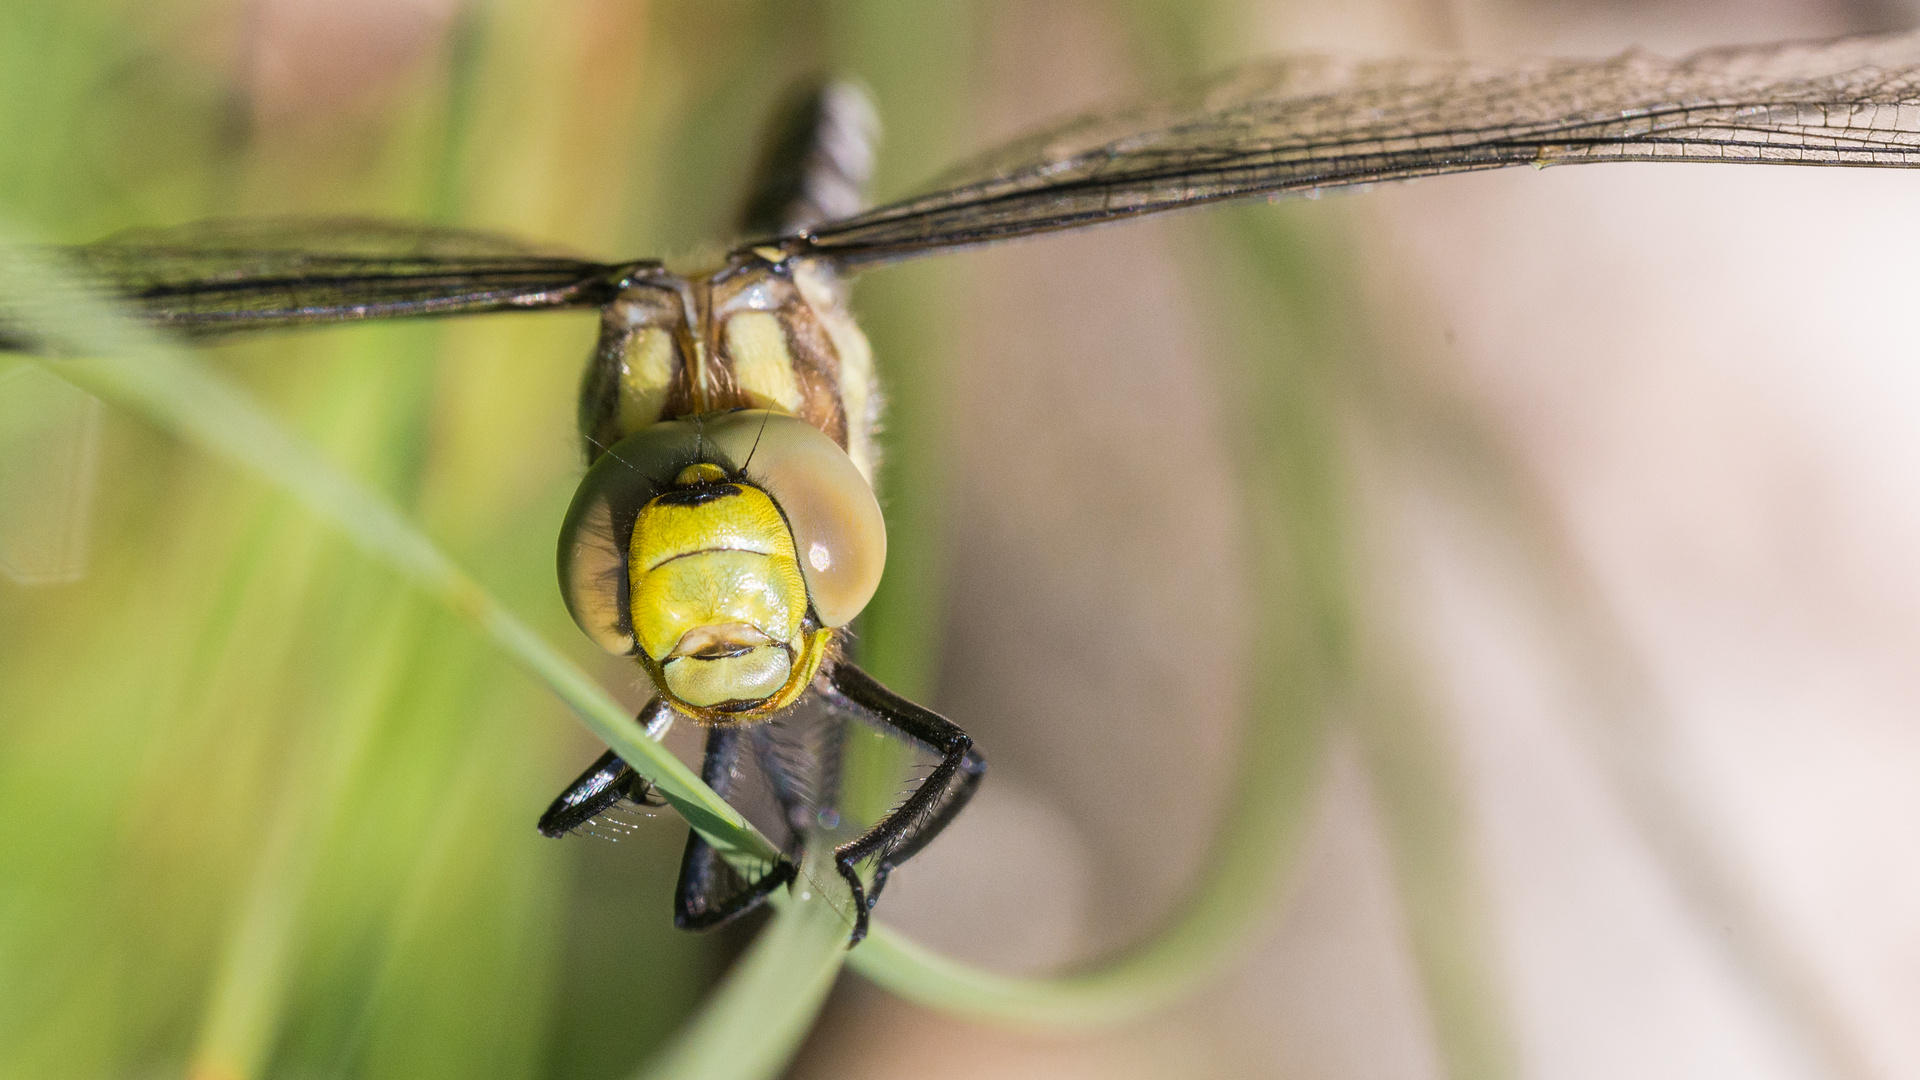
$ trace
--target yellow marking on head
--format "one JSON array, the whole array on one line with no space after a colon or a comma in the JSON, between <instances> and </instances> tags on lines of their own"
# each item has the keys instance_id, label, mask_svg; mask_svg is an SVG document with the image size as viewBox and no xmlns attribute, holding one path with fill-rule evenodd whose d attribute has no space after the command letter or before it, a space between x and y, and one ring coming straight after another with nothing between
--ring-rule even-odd
<instances>
[{"instance_id":1,"label":"yellow marking on head","mask_svg":"<svg viewBox=\"0 0 1920 1080\"><path fill-rule=\"evenodd\" d=\"M774 314L762 311L743 311L729 317L726 326L726 337L735 383L750 395L758 406L796 413L803 403L784 329Z\"/></svg>"},{"instance_id":2,"label":"yellow marking on head","mask_svg":"<svg viewBox=\"0 0 1920 1080\"><path fill-rule=\"evenodd\" d=\"M625 344L621 363L619 419L621 430L631 432L660 419L672 380L676 357L672 336L665 328L649 327L630 337Z\"/></svg>"},{"instance_id":3,"label":"yellow marking on head","mask_svg":"<svg viewBox=\"0 0 1920 1080\"><path fill-rule=\"evenodd\" d=\"M636 640L649 657L661 662L670 656L688 633L719 624L738 623L754 628L776 642L791 644L798 633L806 611L805 586L797 563L789 557L736 550L706 551L677 558L646 571L633 583L631 608Z\"/></svg>"},{"instance_id":4,"label":"yellow marking on head","mask_svg":"<svg viewBox=\"0 0 1920 1080\"><path fill-rule=\"evenodd\" d=\"M789 526L770 496L749 484L734 484L730 490L691 504L671 492L650 501L637 517L629 551L630 611L641 660L658 687L686 712L706 724L742 723L764 718L793 704L817 674L832 639L831 628L806 629L809 594ZM725 482L725 473L716 465L701 463L684 468L677 479L683 486Z\"/></svg>"},{"instance_id":5,"label":"yellow marking on head","mask_svg":"<svg viewBox=\"0 0 1920 1080\"><path fill-rule=\"evenodd\" d=\"M786 686L780 692L769 699L760 715L766 715L791 705L807 687L817 674L826 656L833 638L834 630L830 628L822 628L807 635L798 661Z\"/></svg>"},{"instance_id":6,"label":"yellow marking on head","mask_svg":"<svg viewBox=\"0 0 1920 1080\"><path fill-rule=\"evenodd\" d=\"M743 708L737 699L731 708L686 707L692 703L679 699L681 708L701 724L715 726L751 723L771 717L792 705L804 692L817 675L830 648L834 630L823 628L805 635L797 658L793 662L785 684L769 696Z\"/></svg>"},{"instance_id":7,"label":"yellow marking on head","mask_svg":"<svg viewBox=\"0 0 1920 1080\"><path fill-rule=\"evenodd\" d=\"M717 726L747 724L770 718L794 704L816 677L831 647L834 630L822 628L803 635L797 656L792 659L785 684L764 698L757 700L725 697L726 691L714 691L704 685L703 673L667 671L642 654L641 659L660 688L673 700L676 708L702 725ZM722 697L712 705L698 704L688 696L704 698ZM750 665L754 658L743 657Z\"/></svg>"},{"instance_id":8,"label":"yellow marking on head","mask_svg":"<svg viewBox=\"0 0 1920 1080\"><path fill-rule=\"evenodd\" d=\"M818 670L819 657L808 658L816 646L804 628L809 601L806 583L786 521L767 493L740 483L714 496L689 504L670 493L648 502L637 518L629 552L630 608L635 638L650 673L661 688L705 722L731 722L742 702L760 702L746 710L758 716L791 702ZM725 479L719 467L702 463L681 471L681 482L705 483Z\"/></svg>"},{"instance_id":9,"label":"yellow marking on head","mask_svg":"<svg viewBox=\"0 0 1920 1080\"><path fill-rule=\"evenodd\" d=\"M674 559L700 552L734 550L795 558L793 542L784 516L766 493L745 484L736 485L732 492L691 505L671 501L671 495L650 501L637 515L629 551L630 565L636 576Z\"/></svg>"}]
</instances>

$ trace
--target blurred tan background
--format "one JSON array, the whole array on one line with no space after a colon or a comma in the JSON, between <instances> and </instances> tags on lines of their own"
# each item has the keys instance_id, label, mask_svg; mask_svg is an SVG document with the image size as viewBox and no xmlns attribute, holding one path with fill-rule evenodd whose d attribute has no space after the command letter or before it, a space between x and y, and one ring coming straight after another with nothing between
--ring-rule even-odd
<instances>
[{"instance_id":1,"label":"blurred tan background","mask_svg":"<svg viewBox=\"0 0 1920 1080\"><path fill-rule=\"evenodd\" d=\"M889 571L908 601L872 637L917 621L923 657L881 660L974 735L994 768L974 807L891 883L879 915L931 946L1000 970L1046 973L1125 947L1173 913L1214 834L1275 621L1247 582L1263 542L1242 466L1251 381L1270 349L1299 351L1350 534L1355 686L1341 697L1294 873L1231 968L1185 1004L1121 1032L1014 1035L916 1009L846 974L792 1074L807 1077L1920 1077L1920 709L1910 658L1920 639L1920 343L1911 324L1920 178L1898 172L1612 165L1434 179L1305 202L1185 214L879 271L857 294L896 386L895 428L936 417L929 445L901 447L887 499L933 523ZM789 70L852 54L891 124L882 192L900 194L942 160L1039 122L1247 57L1298 49L1600 55L1903 27L1916 19L1901 5L1361 2L1332 7L1225 1L1211 5L987 2L916 19L851 5L584 4L556 16L496 11L478 116L462 155L492 154L458 203L463 218L568 240L603 255L683 248L725 224L724 170L748 159L759 112ZM432 774L354 764L342 799L419 815L312 826L395 851L355 884L328 855L295 938L262 1075L425 1075L466 1062L513 1075L622 1076L687 1012L750 931L690 940L663 928L682 828L663 817L628 844L531 846L532 816L596 749L536 692L514 683L481 743L450 719L441 742L409 735L405 690L368 744L439 763ZM0 957L0 1061L45 1062L90 1039L111 1043L71 1075L174 1075L201 1045L229 928L278 895L249 884L300 831L233 825L216 843L179 796L155 796L59 853L6 849L20 900ZM36 25L76 55L128 38L141 62L81 92L80 115L146 85L126 72L202 67L204 111L253 131L240 206L425 215L436 199L392 148L431 110L413 96L471 19L448 5L272 2L102 14L94 38ZM571 465L568 394L591 329L480 322L454 329L425 380L425 464L393 482L440 537L514 602L553 615L544 552ZM175 146L129 122L54 138L5 185L11 218L60 241L227 208L188 149L237 145L211 120L203 142ZM77 595L1 587L1 766L41 776L88 751L67 720L91 669L34 650ZM328 755L286 733L243 752L224 739L279 717L266 690L140 774L157 791L192 786L191 746L221 745L229 815L272 817L271 769ZM106 481L91 590L143 571L137 531L166 523ZM58 910L59 896L131 888L153 877L174 907L127 901L144 942L85 944L114 911ZM222 360L272 401L302 403L266 346ZM133 422L109 418L105 454L191 470ZM512 961L450 970L417 943L442 924L455 951L485 936ZM1282 236L1295 278L1269 283L1235 243L1263 228ZM887 98L901 66L932 53L951 98ZM406 655L470 679L491 660L427 642ZM112 210L88 210L61 170L111 176ZM41 801L17 816L54 842L77 829ZM440 1028L409 1041L381 1026L416 1003ZM405 785L480 771L463 803ZM178 829L129 867L124 849L158 821ZM416 841L442 863L427 883L406 874ZM568 77L544 99L512 78Z\"/></svg>"},{"instance_id":2,"label":"blurred tan background","mask_svg":"<svg viewBox=\"0 0 1920 1080\"><path fill-rule=\"evenodd\" d=\"M1912 679L1920 613L1914 555L1920 518L1920 348L1910 324L1920 207L1903 174L1635 166L1439 178L1273 210L1331 217L1356 246L1341 262L1376 346L1349 423L1365 476L1366 575L1402 640L1464 828L1485 976L1510 1057L1489 1071L1541 1077L1920 1075L1920 874L1909 854L1920 819L1920 686ZM900 879L888 917L948 948L1007 966L1092 953L1143 932L1177 895L1210 826L1191 794L1224 786L1239 679L1216 640L1258 628L1236 575L1235 494L1218 410L1235 386L1211 363L1187 265L1207 259L1206 225L1188 216L964 257L982 321L966 338L952 632L939 701L1001 756L982 806ZM1407 880L1365 750L1343 735L1295 883L1235 972L1173 1016L1112 1039L1030 1041L964 1028L848 987L802 1070L806 1075L1163 1075L1408 1077L1446 1075L1405 912ZM1211 45L1223 58L1294 49L1606 55L1634 45L1661 51L1909 25L1905 10L1873 6L1383 4L1249 10ZM1129 88L1128 51L1098 5L1005 5L990 19L982 61L986 138ZM1034 859L1018 935L991 920L962 852L1024 846ZM1127 731L1123 746L1084 745L1099 730Z\"/></svg>"}]
</instances>

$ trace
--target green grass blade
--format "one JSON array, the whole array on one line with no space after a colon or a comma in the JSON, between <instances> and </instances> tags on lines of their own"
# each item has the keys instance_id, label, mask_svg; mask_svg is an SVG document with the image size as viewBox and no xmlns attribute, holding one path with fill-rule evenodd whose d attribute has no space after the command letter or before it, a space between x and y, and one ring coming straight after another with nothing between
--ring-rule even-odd
<instances>
[{"instance_id":1,"label":"green grass blade","mask_svg":"<svg viewBox=\"0 0 1920 1080\"><path fill-rule=\"evenodd\" d=\"M833 878L830 864L808 873L796 894L775 897L780 910L699 1013L637 1076L637 1080L751 1080L778 1075L808 1032L845 958L849 921L821 889L806 887L807 879Z\"/></svg>"}]
</instances>

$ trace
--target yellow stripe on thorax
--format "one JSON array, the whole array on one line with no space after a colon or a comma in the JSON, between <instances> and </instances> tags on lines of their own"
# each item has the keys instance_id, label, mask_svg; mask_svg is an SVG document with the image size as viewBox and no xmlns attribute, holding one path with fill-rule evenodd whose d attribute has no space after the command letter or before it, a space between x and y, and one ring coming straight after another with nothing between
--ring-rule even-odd
<instances>
[{"instance_id":1,"label":"yellow stripe on thorax","mask_svg":"<svg viewBox=\"0 0 1920 1080\"><path fill-rule=\"evenodd\" d=\"M729 316L725 330L733 376L738 386L752 396L756 406L777 409L792 414L800 410L804 400L794 372L794 360L789 348L785 331L776 315L762 311L743 311Z\"/></svg>"},{"instance_id":2,"label":"yellow stripe on thorax","mask_svg":"<svg viewBox=\"0 0 1920 1080\"><path fill-rule=\"evenodd\" d=\"M625 343L620 378L619 422L622 430L629 433L660 419L674 376L675 350L672 335L664 328L650 327L634 335Z\"/></svg>"}]
</instances>

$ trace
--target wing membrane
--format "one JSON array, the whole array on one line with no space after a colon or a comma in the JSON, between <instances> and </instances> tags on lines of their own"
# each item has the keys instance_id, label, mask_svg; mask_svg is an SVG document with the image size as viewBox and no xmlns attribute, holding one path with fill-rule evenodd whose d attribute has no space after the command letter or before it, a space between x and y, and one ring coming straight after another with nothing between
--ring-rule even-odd
<instances>
[{"instance_id":1,"label":"wing membrane","mask_svg":"<svg viewBox=\"0 0 1920 1080\"><path fill-rule=\"evenodd\" d=\"M1920 33L1702 51L1676 61L1634 51L1606 60L1481 62L1453 59L1352 61L1312 56L1263 61L1219 75L1180 98L1087 116L1024 138L948 173L933 191L806 231L784 242L793 253L826 256L846 267L1233 198L1295 194L1364 183L1525 164L1666 160L1909 167L1920 163Z\"/></svg>"},{"instance_id":2,"label":"wing membrane","mask_svg":"<svg viewBox=\"0 0 1920 1080\"><path fill-rule=\"evenodd\" d=\"M172 228L132 230L89 245L58 249L77 269L126 299L155 323L198 336L329 322L508 310L599 306L612 296L622 279L657 267L652 263L605 264L483 233L368 219L220 219Z\"/></svg>"}]
</instances>

